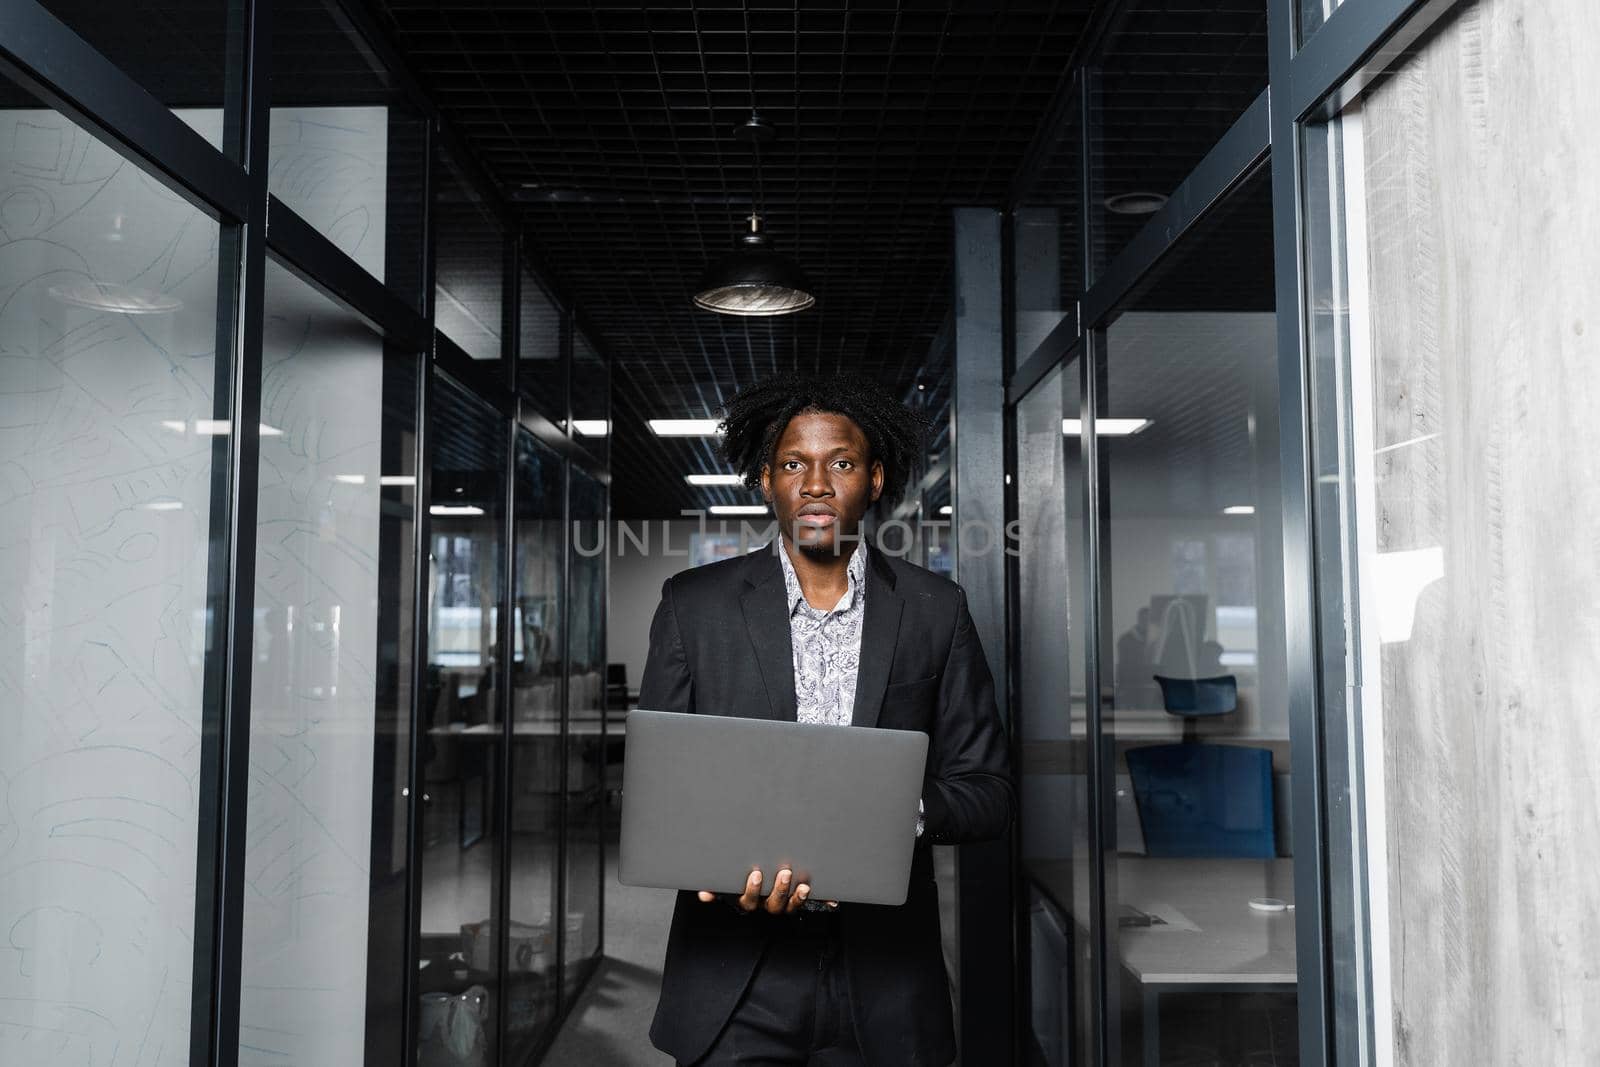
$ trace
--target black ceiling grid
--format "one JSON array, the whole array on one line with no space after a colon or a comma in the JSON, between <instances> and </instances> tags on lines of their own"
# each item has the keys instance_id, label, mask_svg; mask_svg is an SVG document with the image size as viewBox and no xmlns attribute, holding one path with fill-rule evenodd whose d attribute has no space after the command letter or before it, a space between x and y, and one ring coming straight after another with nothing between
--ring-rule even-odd
<instances>
[{"instance_id":1,"label":"black ceiling grid","mask_svg":"<svg viewBox=\"0 0 1600 1067\"><path fill-rule=\"evenodd\" d=\"M650 417L709 417L732 392L776 370L862 370L909 398L922 374L933 406L948 402L939 366L926 366L933 338L949 309L950 208L976 204L1003 205L1011 178L1057 92L1091 6L1090 0L930 3L804 0L653 3L372 0L445 116L520 214L527 240L613 359L612 512L619 518L670 517L684 509L753 499L744 489L690 488L686 473L721 471L712 439L659 439L644 426ZM732 248L756 191L752 153L732 133L751 111L752 102L780 136L761 152L764 215L775 246L798 259L818 289L815 309L776 319L731 319L692 308L690 293L708 261Z\"/></svg>"}]
</instances>

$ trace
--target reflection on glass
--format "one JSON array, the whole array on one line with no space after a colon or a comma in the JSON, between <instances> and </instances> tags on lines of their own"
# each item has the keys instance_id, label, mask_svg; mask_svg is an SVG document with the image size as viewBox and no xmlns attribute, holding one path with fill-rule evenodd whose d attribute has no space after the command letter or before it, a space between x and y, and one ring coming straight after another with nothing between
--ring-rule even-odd
<instances>
[{"instance_id":1,"label":"reflection on glass","mask_svg":"<svg viewBox=\"0 0 1600 1067\"><path fill-rule=\"evenodd\" d=\"M268 261L262 374L262 422L276 431L261 438L257 534L240 1062L363 1062L365 1032L351 1021L366 1018L369 998L397 1011L404 950L405 776L409 658L411 546L411 447L416 361L396 354L386 361L383 342L357 318L272 261ZM390 1026L374 1035L391 1056L399 1050Z\"/></svg>"},{"instance_id":2,"label":"reflection on glass","mask_svg":"<svg viewBox=\"0 0 1600 1067\"><path fill-rule=\"evenodd\" d=\"M244 0L119 0L118 4L95 0L42 0L43 7L98 51L219 150L224 147L223 101L236 98L242 70ZM230 115L231 128L237 131L239 115Z\"/></svg>"},{"instance_id":3,"label":"reflection on glass","mask_svg":"<svg viewBox=\"0 0 1600 1067\"><path fill-rule=\"evenodd\" d=\"M1033 185L1013 211L1013 240L1016 346L1019 367L1062 322L1075 319L1078 294L1083 287L1081 189L1081 122L1067 122Z\"/></svg>"},{"instance_id":4,"label":"reflection on glass","mask_svg":"<svg viewBox=\"0 0 1600 1067\"><path fill-rule=\"evenodd\" d=\"M434 416L441 437L430 473L431 554L428 606L428 660L419 711L423 764L423 856L419 958L419 1040L424 1054L444 1055L447 1048L487 1049L493 1063L499 935L496 902L501 873L497 826L504 733L504 699L499 677L506 452L502 418L441 376L436 382Z\"/></svg>"},{"instance_id":5,"label":"reflection on glass","mask_svg":"<svg viewBox=\"0 0 1600 1067\"><path fill-rule=\"evenodd\" d=\"M1322 26L1337 8L1341 6L1344 0L1299 0L1299 40L1302 45Z\"/></svg>"},{"instance_id":6,"label":"reflection on glass","mask_svg":"<svg viewBox=\"0 0 1600 1067\"><path fill-rule=\"evenodd\" d=\"M22 1063L44 1048L55 1062L90 1062L119 1046L188 1050L199 813L203 726L221 711L205 690L209 652L220 638L207 602L210 574L214 466L226 462L227 387L217 388L216 342L219 226L79 127L0 80L10 108L0 113L0 272L7 281L0 312L0 701L0 940L9 949L0 994L6 1007L0 1061Z\"/></svg>"},{"instance_id":7,"label":"reflection on glass","mask_svg":"<svg viewBox=\"0 0 1600 1067\"><path fill-rule=\"evenodd\" d=\"M568 713L566 820L565 980L569 988L581 980L599 953L605 800L608 783L621 768L611 766L605 739L605 555L599 551L606 512L606 486L579 468L570 466L569 514L572 543L569 554Z\"/></svg>"},{"instance_id":8,"label":"reflection on glass","mask_svg":"<svg viewBox=\"0 0 1600 1067\"><path fill-rule=\"evenodd\" d=\"M1093 158L1090 199L1095 211L1093 246L1096 277L1107 266L1267 86L1267 0L1191 0L1176 6L1164 0L1130 0L1102 60L1096 100L1100 116L1098 149Z\"/></svg>"},{"instance_id":9,"label":"reflection on glass","mask_svg":"<svg viewBox=\"0 0 1600 1067\"><path fill-rule=\"evenodd\" d=\"M562 312L531 274L524 271L521 278L518 353L518 386L523 395L528 398L536 409L558 426L565 426L567 416L567 364L562 351Z\"/></svg>"},{"instance_id":10,"label":"reflection on glass","mask_svg":"<svg viewBox=\"0 0 1600 1067\"><path fill-rule=\"evenodd\" d=\"M1076 441L1061 434L1063 411L1079 412L1078 364L1048 374L1017 407L1020 624L1018 630L1021 853L1029 883L1027 942L1032 1050L1047 1067L1090 1062L1092 1055L1094 963L1093 930L1088 891L1091 859L1085 654L1087 559L1083 549L1082 470Z\"/></svg>"},{"instance_id":11,"label":"reflection on glass","mask_svg":"<svg viewBox=\"0 0 1600 1067\"><path fill-rule=\"evenodd\" d=\"M1249 222L1269 210L1269 184L1258 174L1189 239L1170 267L1107 332L1104 397L1096 416L1143 420L1143 429L1123 436L1102 435L1104 620L1102 677L1111 683L1102 714L1115 769L1113 836L1106 851L1107 951L1113 1063L1165 1062L1172 1057L1232 1063L1279 1062L1295 1048L1295 922L1287 813L1289 760L1275 322L1270 269L1257 274L1240 265L1270 255L1271 234ZM1205 309L1218 273L1229 277L1228 297Z\"/></svg>"},{"instance_id":12,"label":"reflection on glass","mask_svg":"<svg viewBox=\"0 0 1600 1067\"><path fill-rule=\"evenodd\" d=\"M575 333L573 351L571 398L573 429L576 436L585 449L602 462L608 457L610 422L609 386L610 382L609 366L605 358L582 333Z\"/></svg>"},{"instance_id":13,"label":"reflection on glass","mask_svg":"<svg viewBox=\"0 0 1600 1067\"><path fill-rule=\"evenodd\" d=\"M421 198L424 174L424 124L406 109L381 72L381 63L338 9L338 0L278 0L273 4L269 190L375 277L390 282L410 303L418 300L420 274Z\"/></svg>"},{"instance_id":14,"label":"reflection on glass","mask_svg":"<svg viewBox=\"0 0 1600 1067\"><path fill-rule=\"evenodd\" d=\"M495 361L502 360L504 327L502 294L505 265L505 238L499 223L465 176L456 167L447 154L441 151L435 169L437 188L433 203L436 240L435 327L474 360Z\"/></svg>"},{"instance_id":15,"label":"reflection on glass","mask_svg":"<svg viewBox=\"0 0 1600 1067\"><path fill-rule=\"evenodd\" d=\"M562 710L564 691L563 569L564 547L562 459L526 431L518 431L514 495L516 500L513 623L515 638L512 663L512 757L509 842L510 918L508 955L507 1031L512 1058L524 1056L539 1042L556 1009L558 992L556 911L561 820Z\"/></svg>"}]
</instances>

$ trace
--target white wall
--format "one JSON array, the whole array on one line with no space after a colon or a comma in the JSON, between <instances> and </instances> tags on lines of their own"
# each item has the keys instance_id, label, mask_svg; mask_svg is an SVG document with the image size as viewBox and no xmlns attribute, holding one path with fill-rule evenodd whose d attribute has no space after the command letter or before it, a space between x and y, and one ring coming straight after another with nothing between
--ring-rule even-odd
<instances>
[{"instance_id":1,"label":"white wall","mask_svg":"<svg viewBox=\"0 0 1600 1067\"><path fill-rule=\"evenodd\" d=\"M700 525L696 520L643 520L625 523L640 543L648 533L648 551L641 554L634 541L618 535L617 522L609 530L610 575L607 616L607 663L626 663L629 686L638 688L648 653L650 624L659 601L663 582L692 564L686 554ZM709 531L739 533L738 521L726 524L714 520L707 523ZM754 525L764 526L767 520L751 520Z\"/></svg>"}]
</instances>

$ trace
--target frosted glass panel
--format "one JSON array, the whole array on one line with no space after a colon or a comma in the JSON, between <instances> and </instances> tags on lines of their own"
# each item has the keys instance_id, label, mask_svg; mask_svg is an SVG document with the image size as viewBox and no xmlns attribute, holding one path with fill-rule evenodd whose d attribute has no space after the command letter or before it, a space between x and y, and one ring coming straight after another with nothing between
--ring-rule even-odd
<instances>
[{"instance_id":1,"label":"frosted glass panel","mask_svg":"<svg viewBox=\"0 0 1600 1067\"><path fill-rule=\"evenodd\" d=\"M227 413L214 407L219 226L75 125L47 109L0 110L0 738L0 1064L110 1064L114 1054L144 1065L188 1062L202 729L208 638L207 582L213 465L226 455Z\"/></svg>"},{"instance_id":2,"label":"frosted glass panel","mask_svg":"<svg viewBox=\"0 0 1600 1067\"><path fill-rule=\"evenodd\" d=\"M375 753L378 726L401 722L397 613L413 607L396 597L402 573L409 575L410 535L384 526L409 527L410 466L394 466L409 450L392 447L385 467L385 375L399 376L402 394L416 371L399 355L385 365L383 341L355 317L273 262L267 265L253 671L240 1063L361 1063L366 1009ZM396 792L391 750L387 792Z\"/></svg>"}]
</instances>

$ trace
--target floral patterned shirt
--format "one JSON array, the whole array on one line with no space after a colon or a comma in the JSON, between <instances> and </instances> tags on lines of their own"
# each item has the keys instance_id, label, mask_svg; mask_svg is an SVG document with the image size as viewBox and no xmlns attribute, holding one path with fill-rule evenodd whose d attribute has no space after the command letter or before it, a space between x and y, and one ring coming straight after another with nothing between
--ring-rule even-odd
<instances>
[{"instance_id":1,"label":"floral patterned shirt","mask_svg":"<svg viewBox=\"0 0 1600 1067\"><path fill-rule=\"evenodd\" d=\"M851 724L857 679L866 589L865 577L866 549L858 543L847 566L847 591L830 611L813 608L805 599L788 552L780 543L778 547L787 593L791 631L797 718L799 722L847 726Z\"/></svg>"}]
</instances>

